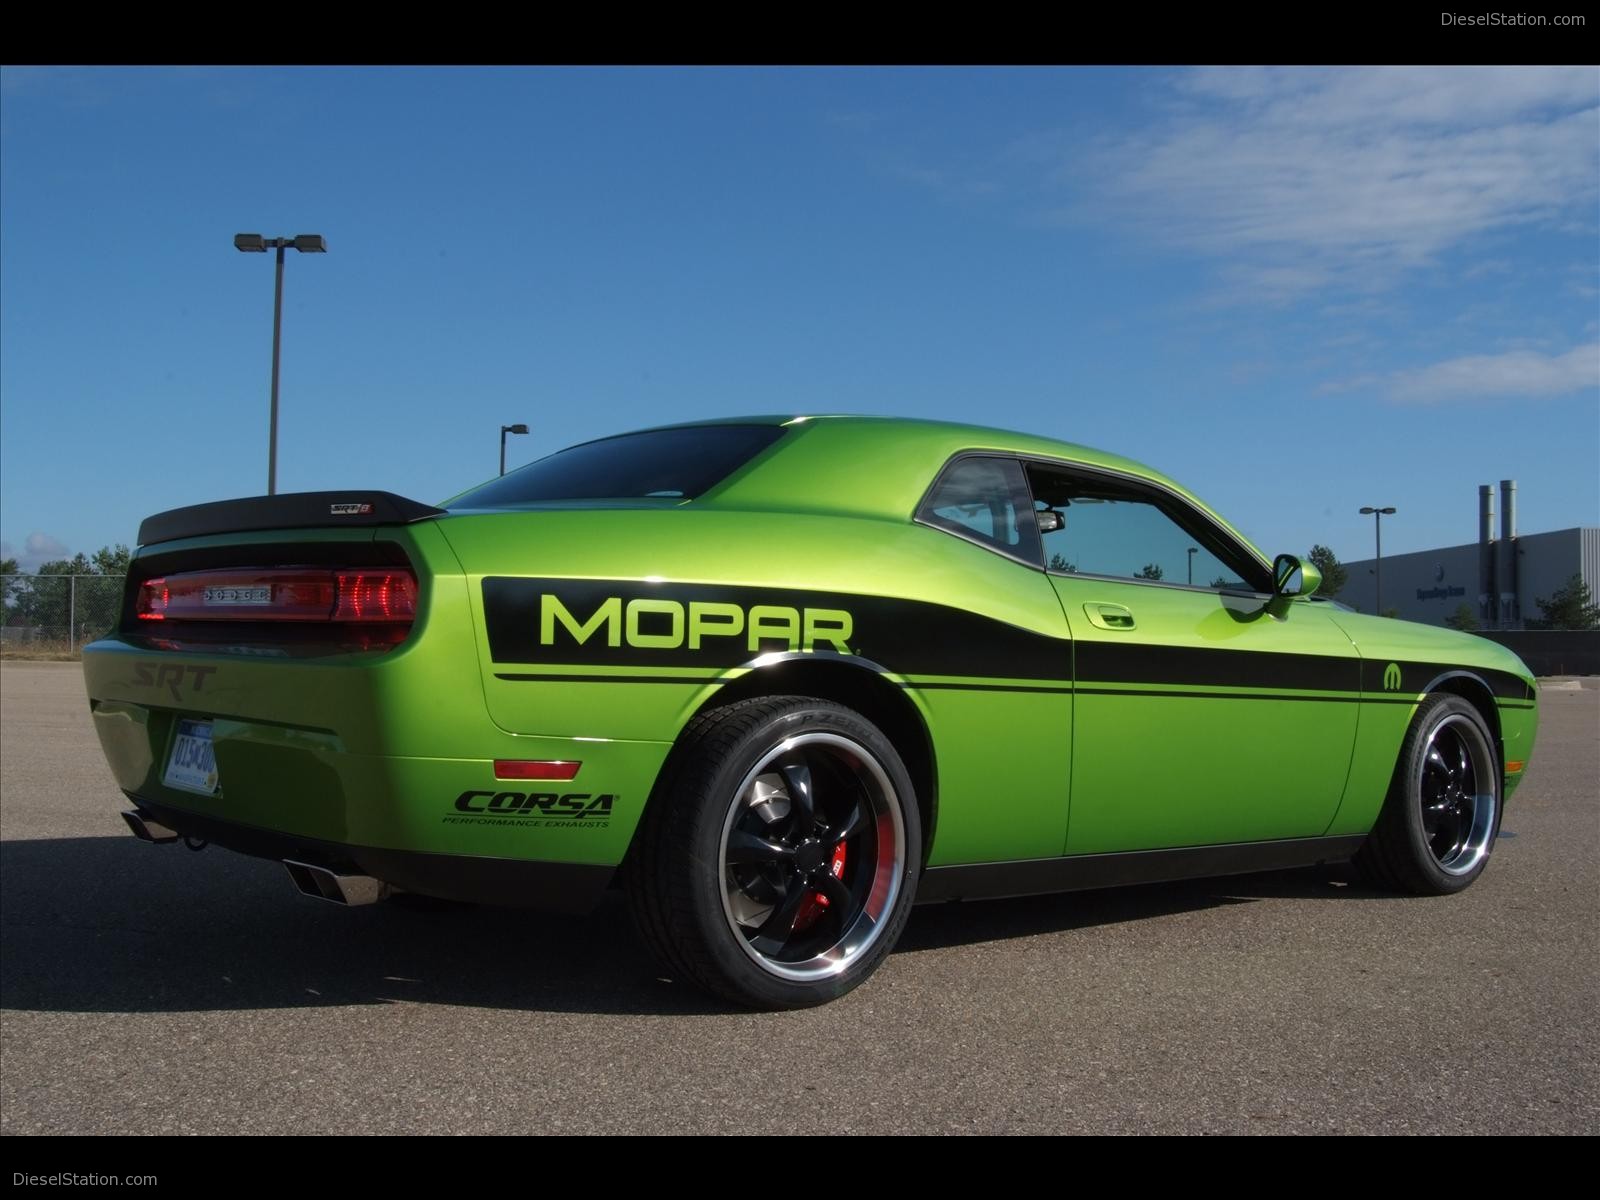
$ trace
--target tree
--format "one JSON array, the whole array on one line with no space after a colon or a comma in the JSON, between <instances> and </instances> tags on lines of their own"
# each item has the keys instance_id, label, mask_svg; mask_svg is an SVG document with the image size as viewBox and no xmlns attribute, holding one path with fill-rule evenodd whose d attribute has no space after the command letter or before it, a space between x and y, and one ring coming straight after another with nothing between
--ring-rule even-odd
<instances>
[{"instance_id":1,"label":"tree","mask_svg":"<svg viewBox=\"0 0 1600 1200\"><path fill-rule=\"evenodd\" d=\"M1347 570L1340 562L1332 550L1325 545L1314 544L1306 557L1310 563L1318 569L1322 576L1322 583L1318 591L1319 595L1330 598L1336 595L1346 584L1348 576Z\"/></svg>"},{"instance_id":2,"label":"tree","mask_svg":"<svg viewBox=\"0 0 1600 1200\"><path fill-rule=\"evenodd\" d=\"M1134 578L1141 578L1153 580L1160 580L1165 576L1162 568L1159 564L1153 563L1147 563L1138 573Z\"/></svg>"},{"instance_id":3,"label":"tree","mask_svg":"<svg viewBox=\"0 0 1600 1200\"><path fill-rule=\"evenodd\" d=\"M103 547L91 556L92 573L103 575L124 575L128 573L131 556L128 546L119 543L112 546Z\"/></svg>"},{"instance_id":4,"label":"tree","mask_svg":"<svg viewBox=\"0 0 1600 1200\"><path fill-rule=\"evenodd\" d=\"M1077 573L1077 566L1058 553L1053 553L1050 558L1048 566L1051 571L1067 573Z\"/></svg>"},{"instance_id":5,"label":"tree","mask_svg":"<svg viewBox=\"0 0 1600 1200\"><path fill-rule=\"evenodd\" d=\"M79 553L68 559L53 560L41 564L35 573L37 577L23 584L21 580L10 581L6 624L66 628L73 620L73 586L65 576L101 576L126 574L130 556L126 545L104 546L90 557Z\"/></svg>"},{"instance_id":6,"label":"tree","mask_svg":"<svg viewBox=\"0 0 1600 1200\"><path fill-rule=\"evenodd\" d=\"M1469 631L1477 630L1480 626L1478 618L1473 606L1466 602L1462 602L1455 611L1444 619L1444 625L1458 630Z\"/></svg>"},{"instance_id":7,"label":"tree","mask_svg":"<svg viewBox=\"0 0 1600 1200\"><path fill-rule=\"evenodd\" d=\"M1600 605L1595 604L1589 586L1579 573L1575 573L1547 599L1536 597L1536 605L1545 613L1542 621L1528 623L1546 629L1600 629Z\"/></svg>"},{"instance_id":8,"label":"tree","mask_svg":"<svg viewBox=\"0 0 1600 1200\"><path fill-rule=\"evenodd\" d=\"M0 623L4 622L10 617L11 599L13 593L19 586L13 576L18 575L18 561L13 558L0 559Z\"/></svg>"}]
</instances>

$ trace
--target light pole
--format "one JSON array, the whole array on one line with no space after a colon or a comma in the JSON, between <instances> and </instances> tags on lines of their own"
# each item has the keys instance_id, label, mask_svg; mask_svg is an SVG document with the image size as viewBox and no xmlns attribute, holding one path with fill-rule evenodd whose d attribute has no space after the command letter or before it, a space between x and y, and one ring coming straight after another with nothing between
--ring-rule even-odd
<instances>
[{"instance_id":1,"label":"light pole","mask_svg":"<svg viewBox=\"0 0 1600 1200\"><path fill-rule=\"evenodd\" d=\"M1397 510L1393 507L1367 507L1359 509L1361 515L1373 515L1375 520L1376 555L1375 560L1375 614L1382 616L1381 593L1381 516L1386 515L1394 515Z\"/></svg>"},{"instance_id":2,"label":"light pole","mask_svg":"<svg viewBox=\"0 0 1600 1200\"><path fill-rule=\"evenodd\" d=\"M325 238L319 234L304 234L289 238L264 238L261 234L241 233L234 237L235 248L242 252L264 252L269 248L276 249L276 273L272 357L268 480L268 495L275 495L278 421L278 400L282 302L285 249L291 246L300 252L325 253L327 248Z\"/></svg>"},{"instance_id":3,"label":"light pole","mask_svg":"<svg viewBox=\"0 0 1600 1200\"><path fill-rule=\"evenodd\" d=\"M525 435L529 433L528 425L519 423L511 425L501 425L500 430L500 458L499 473L502 477L505 473L505 460L506 438L508 434Z\"/></svg>"},{"instance_id":4,"label":"light pole","mask_svg":"<svg viewBox=\"0 0 1600 1200\"><path fill-rule=\"evenodd\" d=\"M1187 550L1188 584L1192 586L1193 582L1193 557L1198 551L1198 547L1189 547Z\"/></svg>"}]
</instances>

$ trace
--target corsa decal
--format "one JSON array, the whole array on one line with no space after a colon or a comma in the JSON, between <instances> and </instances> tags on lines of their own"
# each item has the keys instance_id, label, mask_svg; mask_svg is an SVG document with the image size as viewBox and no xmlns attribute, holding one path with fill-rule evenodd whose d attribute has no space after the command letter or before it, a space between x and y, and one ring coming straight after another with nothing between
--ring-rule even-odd
<instances>
[{"instance_id":1,"label":"corsa decal","mask_svg":"<svg viewBox=\"0 0 1600 1200\"><path fill-rule=\"evenodd\" d=\"M610 794L470 790L460 794L443 820L444 824L488 824L543 828L560 826L597 828L608 826L617 796Z\"/></svg>"}]
</instances>

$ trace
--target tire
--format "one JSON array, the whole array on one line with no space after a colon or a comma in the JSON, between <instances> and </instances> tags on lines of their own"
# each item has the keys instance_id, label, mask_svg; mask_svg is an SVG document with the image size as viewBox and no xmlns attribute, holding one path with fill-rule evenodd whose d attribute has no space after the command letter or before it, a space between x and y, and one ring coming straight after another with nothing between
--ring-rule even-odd
<instances>
[{"instance_id":1,"label":"tire","mask_svg":"<svg viewBox=\"0 0 1600 1200\"><path fill-rule=\"evenodd\" d=\"M1404 740L1388 796L1376 823L1356 861L1370 881L1389 889L1423 895L1442 895L1463 891L1484 871L1498 831L1502 810L1503 784L1493 738L1477 708L1458 696L1437 693L1422 703Z\"/></svg>"},{"instance_id":2,"label":"tire","mask_svg":"<svg viewBox=\"0 0 1600 1200\"><path fill-rule=\"evenodd\" d=\"M910 777L892 743L864 717L840 705L813 698L782 696L743 701L703 714L691 723L662 776L636 841L628 872L630 906L643 939L673 974L745 1006L768 1009L809 1007L835 999L864 981L892 949L910 913L920 872L922 843L918 808Z\"/></svg>"}]
</instances>

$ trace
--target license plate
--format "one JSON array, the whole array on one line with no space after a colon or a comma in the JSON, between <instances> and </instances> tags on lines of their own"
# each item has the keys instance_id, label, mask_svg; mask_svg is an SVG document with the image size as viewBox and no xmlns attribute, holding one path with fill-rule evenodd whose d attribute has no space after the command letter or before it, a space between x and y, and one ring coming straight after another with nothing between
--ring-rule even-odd
<instances>
[{"instance_id":1,"label":"license plate","mask_svg":"<svg viewBox=\"0 0 1600 1200\"><path fill-rule=\"evenodd\" d=\"M217 794L219 783L213 749L211 721L180 719L176 736L163 779L165 786L210 796Z\"/></svg>"},{"instance_id":2,"label":"license plate","mask_svg":"<svg viewBox=\"0 0 1600 1200\"><path fill-rule=\"evenodd\" d=\"M259 586L207 586L202 591L202 603L207 606L217 605L226 606L264 606L272 604L272 589L270 585Z\"/></svg>"}]
</instances>

